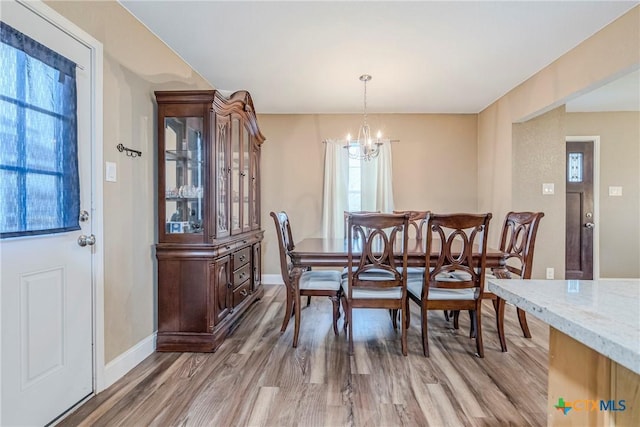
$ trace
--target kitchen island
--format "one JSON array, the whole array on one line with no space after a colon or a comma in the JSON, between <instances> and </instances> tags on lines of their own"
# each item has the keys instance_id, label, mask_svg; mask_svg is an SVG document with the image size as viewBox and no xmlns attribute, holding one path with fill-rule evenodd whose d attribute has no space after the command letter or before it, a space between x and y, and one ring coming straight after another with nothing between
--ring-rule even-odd
<instances>
[{"instance_id":1,"label":"kitchen island","mask_svg":"<svg viewBox=\"0 0 640 427\"><path fill-rule=\"evenodd\" d=\"M640 279L619 279L584 281L572 280L507 280L487 279L487 289L502 299L524 310L550 325L549 346L548 425L559 426L640 426Z\"/></svg>"}]
</instances>

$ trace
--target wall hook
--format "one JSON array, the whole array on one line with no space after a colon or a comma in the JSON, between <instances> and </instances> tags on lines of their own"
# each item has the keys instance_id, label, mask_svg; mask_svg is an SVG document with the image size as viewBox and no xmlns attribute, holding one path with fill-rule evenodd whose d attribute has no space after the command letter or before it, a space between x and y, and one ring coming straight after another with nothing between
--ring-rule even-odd
<instances>
[{"instance_id":1,"label":"wall hook","mask_svg":"<svg viewBox=\"0 0 640 427\"><path fill-rule=\"evenodd\" d=\"M131 149L124 146L120 142L117 146L118 151L121 152L125 151L127 156L134 157L138 157L142 155L142 152L137 150Z\"/></svg>"}]
</instances>

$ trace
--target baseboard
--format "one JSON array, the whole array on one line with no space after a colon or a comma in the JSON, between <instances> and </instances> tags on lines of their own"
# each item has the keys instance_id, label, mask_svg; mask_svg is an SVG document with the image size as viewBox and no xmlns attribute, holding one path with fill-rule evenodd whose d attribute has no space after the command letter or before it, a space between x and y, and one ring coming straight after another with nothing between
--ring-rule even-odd
<instances>
[{"instance_id":1,"label":"baseboard","mask_svg":"<svg viewBox=\"0 0 640 427\"><path fill-rule=\"evenodd\" d=\"M132 347L117 357L106 365L104 371L104 389L108 388L155 351L156 345L156 331L154 333L140 341Z\"/></svg>"},{"instance_id":2,"label":"baseboard","mask_svg":"<svg viewBox=\"0 0 640 427\"><path fill-rule=\"evenodd\" d=\"M284 285L284 283L282 279L282 276L278 274L263 274L262 277L262 283L266 285Z\"/></svg>"}]
</instances>

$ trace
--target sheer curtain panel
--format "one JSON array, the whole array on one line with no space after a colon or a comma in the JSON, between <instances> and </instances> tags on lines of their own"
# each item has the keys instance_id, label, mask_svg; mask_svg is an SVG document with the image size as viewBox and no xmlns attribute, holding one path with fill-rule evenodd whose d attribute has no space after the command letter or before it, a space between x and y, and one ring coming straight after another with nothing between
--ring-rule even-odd
<instances>
[{"instance_id":1,"label":"sheer curtain panel","mask_svg":"<svg viewBox=\"0 0 640 427\"><path fill-rule=\"evenodd\" d=\"M380 148L380 154L375 158L369 161L360 160L360 167L355 169L356 176L350 178L353 179L352 185L359 186L360 196L360 206L349 207L350 172L348 152L340 141L332 140L325 140L325 157L323 207L323 229L324 237L331 238L344 238L344 211L376 211L389 213L393 212L392 156L390 143L384 143Z\"/></svg>"},{"instance_id":2,"label":"sheer curtain panel","mask_svg":"<svg viewBox=\"0 0 640 427\"><path fill-rule=\"evenodd\" d=\"M390 213L394 211L392 172L392 156L391 143L385 142L380 147L380 152L378 157L368 162L362 160L362 189L362 204L361 209L365 211L378 211L386 213Z\"/></svg>"},{"instance_id":3,"label":"sheer curtain panel","mask_svg":"<svg viewBox=\"0 0 640 427\"><path fill-rule=\"evenodd\" d=\"M325 157L324 178L323 201L323 233L325 238L342 238L344 231L344 211L347 210L348 204L347 200L348 194L348 154L339 141L331 140L325 140Z\"/></svg>"}]
</instances>

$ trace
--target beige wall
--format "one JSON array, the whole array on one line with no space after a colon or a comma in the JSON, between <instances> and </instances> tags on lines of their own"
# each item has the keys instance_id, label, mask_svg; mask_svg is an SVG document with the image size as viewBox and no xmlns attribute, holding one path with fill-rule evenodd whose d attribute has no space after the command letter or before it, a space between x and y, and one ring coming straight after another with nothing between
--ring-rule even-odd
<instances>
[{"instance_id":1,"label":"beige wall","mask_svg":"<svg viewBox=\"0 0 640 427\"><path fill-rule=\"evenodd\" d=\"M517 211L542 211L546 215L542 218L537 234L532 274L532 278L544 278L547 266L554 268L556 278L564 278L565 256L557 256L557 247L565 248L565 233L556 233L548 224L565 224L565 134L565 108L563 106L521 124L513 124L512 163L513 176L512 189L512 210ZM542 195L542 183L554 183L555 195Z\"/></svg>"},{"instance_id":2,"label":"beige wall","mask_svg":"<svg viewBox=\"0 0 640 427\"><path fill-rule=\"evenodd\" d=\"M379 125L387 135L400 141L392 144L394 201L396 210L429 210L441 212L464 211L475 211L477 204L476 190L477 162L477 115L421 114L396 114L370 115L370 121L376 130ZM263 271L267 274L279 274L278 253L273 221L269 215L270 211L286 210L290 217L295 241L321 235L324 150L323 139L343 137L349 130L353 134L361 123L362 115L259 115L258 119L262 131L267 139L262 148L261 160L262 224L265 231Z\"/></svg>"},{"instance_id":3,"label":"beige wall","mask_svg":"<svg viewBox=\"0 0 640 427\"><path fill-rule=\"evenodd\" d=\"M211 89L209 85L165 45L116 2L87 2L47 1L48 5L104 44L104 90L103 94L104 126L104 161L116 162L118 182L104 182L104 263L105 363L110 361L156 331L155 260L153 246L156 240L155 156L156 124L153 91L173 89ZM142 151L143 155L134 159L118 152L115 147L118 143Z\"/></svg>"},{"instance_id":4,"label":"beige wall","mask_svg":"<svg viewBox=\"0 0 640 427\"><path fill-rule=\"evenodd\" d=\"M600 215L595 221L599 229L600 273L601 277L609 277L640 278L640 112L602 112L598 113L567 113L566 118L566 130L568 136L600 136L600 182L599 189ZM623 186L623 197L609 196L609 186Z\"/></svg>"},{"instance_id":5,"label":"beige wall","mask_svg":"<svg viewBox=\"0 0 640 427\"><path fill-rule=\"evenodd\" d=\"M478 121L478 210L493 212L494 217L502 217L514 207L512 196L513 177L517 172L512 165L512 124L530 118L564 104L569 98L585 92L614 77L622 74L640 65L640 5L633 9L508 93L479 114ZM541 226L554 235L564 234L564 220L559 214L544 219ZM553 246L551 256L560 259L564 259L564 246ZM499 227L493 227L490 243L496 245ZM531 209L545 209L543 205L532 205Z\"/></svg>"}]
</instances>

